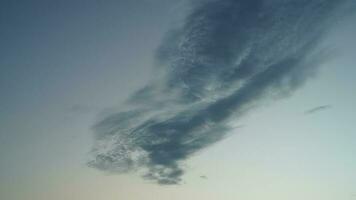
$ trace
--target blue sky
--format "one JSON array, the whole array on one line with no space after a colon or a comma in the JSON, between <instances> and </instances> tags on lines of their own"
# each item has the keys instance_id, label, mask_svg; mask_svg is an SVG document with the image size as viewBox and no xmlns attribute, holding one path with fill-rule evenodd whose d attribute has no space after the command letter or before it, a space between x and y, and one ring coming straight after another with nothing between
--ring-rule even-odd
<instances>
[{"instance_id":1,"label":"blue sky","mask_svg":"<svg viewBox=\"0 0 356 200\"><path fill-rule=\"evenodd\" d=\"M193 5L185 1L63 1L59 2L34 0L30 2L14 1L1 1L0 21L1 28L0 91L0 198L13 200L26 199L125 199L129 200L148 199L250 199L354 199L356 194L355 158L356 132L354 125L356 96L354 92L356 70L354 17L347 17L327 28L326 32L319 35L322 39L313 50L304 49L303 43L314 42L312 28L308 34L303 31L308 24L296 26L297 32L292 32L281 22L274 31L261 32L251 18L239 20L225 18L225 13L234 13L239 6L233 1L225 0L208 2L199 0ZM220 102L222 97L233 96L240 86L234 82L220 82L220 73L231 75L236 68L242 67L237 60L251 54L251 60L264 59L269 63L277 63L290 55L304 60L297 68L299 80L303 80L297 90L281 87L274 87L272 93L277 95L265 95L253 97L259 101L246 114L238 105L252 106L251 102L218 106L217 111L208 106ZM325 47L331 52L313 75L304 65L312 54ZM148 136L150 143L130 143L132 137L121 139L121 130L141 127L139 138ZM124 151L124 156L134 161L134 165L125 165L117 150L123 148L144 150L141 162L133 159L131 151ZM156 131L174 131L191 139L182 139L177 143L174 137L168 137L167 145L153 146L165 140L167 136L156 139ZM193 128L188 119L200 118L202 111L213 116L202 130L199 126ZM194 29L205 30L197 20L201 16L213 31L205 33L209 40L194 37ZM131 116L133 123L128 127L116 116L133 111L145 114ZM290 10L285 8L278 10L277 5L271 4L271 9L277 9L286 22L294 22L294 13L283 13ZM308 13L308 6L294 7L314 17L304 23L319 24L316 11ZM253 17L258 11L256 2L244 5L249 12L239 15ZM192 151L185 151L190 141L208 141L214 142L204 143ZM114 128L114 134L107 136L107 128L100 129L100 124ZM230 27L246 24L248 33ZM306 56L297 56L298 48L311 52ZM187 129L181 134L172 121ZM279 37L290 43L269 42ZM325 108L309 114L304 113L321 106ZM194 72L190 66L205 66ZM221 117L226 111L233 112L231 116ZM285 45L295 50L279 50ZM192 60L192 65L179 60ZM209 139L200 140L199 133ZM99 155L112 161L97 159ZM256 47L249 46L250 41L256 43ZM271 49L259 50L271 44ZM251 66L266 67L257 63ZM168 85L171 90L162 90ZM187 54L194 51L203 53ZM175 157L177 150L182 153Z\"/></svg>"}]
</instances>

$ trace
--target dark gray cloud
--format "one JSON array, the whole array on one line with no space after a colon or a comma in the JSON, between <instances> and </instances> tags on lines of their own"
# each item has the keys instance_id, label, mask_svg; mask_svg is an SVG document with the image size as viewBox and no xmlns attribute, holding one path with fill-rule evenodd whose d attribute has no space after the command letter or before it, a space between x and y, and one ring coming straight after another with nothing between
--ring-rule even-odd
<instances>
[{"instance_id":1,"label":"dark gray cloud","mask_svg":"<svg viewBox=\"0 0 356 200\"><path fill-rule=\"evenodd\" d=\"M321 105L323 106L318 106L308 110L304 112L306 115L307 113L307 115L316 113L322 111L332 108L332 106L330 105Z\"/></svg>"},{"instance_id":2,"label":"dark gray cloud","mask_svg":"<svg viewBox=\"0 0 356 200\"><path fill-rule=\"evenodd\" d=\"M140 171L146 179L155 181L161 184L179 184L184 173L183 162L195 153L225 138L231 129L230 122L241 117L260 102L269 98L277 98L288 96L314 75L317 68L325 57L325 52L317 47L326 32L343 14L342 6L352 0L205 0L193 1L191 13L187 16L182 26L169 32L157 52L157 76L162 77L135 93L129 100L124 110L106 117L95 125L95 144L92 151L93 158L88 164L92 167L111 172L119 172Z\"/></svg>"}]
</instances>

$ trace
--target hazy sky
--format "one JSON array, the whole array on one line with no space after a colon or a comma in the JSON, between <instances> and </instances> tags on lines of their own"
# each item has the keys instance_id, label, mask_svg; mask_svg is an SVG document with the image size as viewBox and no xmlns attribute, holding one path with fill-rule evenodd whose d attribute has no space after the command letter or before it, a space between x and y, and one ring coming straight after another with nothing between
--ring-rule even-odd
<instances>
[{"instance_id":1,"label":"hazy sky","mask_svg":"<svg viewBox=\"0 0 356 200\"><path fill-rule=\"evenodd\" d=\"M300 199L315 200L356 199L356 129L354 125L356 117L356 47L354 17L348 16L335 23L333 16L346 12L335 9L334 1L300 1L300 3L280 5L280 0L261 6L261 1L214 0L191 1L155 0L59 1L37 0L28 1L2 0L0 4L0 176L0 199L12 200L33 199L44 200L71 199L75 200L118 199L131 200L152 199L191 200L195 199L218 200ZM323 55L319 59L318 52L326 49Z\"/></svg>"}]
</instances>

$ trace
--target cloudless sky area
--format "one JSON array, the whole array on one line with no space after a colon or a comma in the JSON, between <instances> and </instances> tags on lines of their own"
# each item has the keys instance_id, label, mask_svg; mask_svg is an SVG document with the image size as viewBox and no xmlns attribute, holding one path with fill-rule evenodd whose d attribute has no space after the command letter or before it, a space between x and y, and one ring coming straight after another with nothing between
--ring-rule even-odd
<instances>
[{"instance_id":1,"label":"cloudless sky area","mask_svg":"<svg viewBox=\"0 0 356 200\"><path fill-rule=\"evenodd\" d=\"M193 9L189 1L159 0L107 0L103 1L85 0L62 1L46 0L0 0L0 199L5 200L33 199L38 200L144 200L193 200L197 199L214 200L301 200L356 200L356 42L355 16L349 16L332 25L325 34L320 46L328 48L332 54L309 80L287 97L266 100L237 120L229 122L232 127L224 138L178 161L184 172L178 185L155 184L163 177L144 178L135 170L123 174L88 166L93 146L96 142L94 125L126 106L125 102L137 91L157 78L157 50L165 39L168 32L180 26ZM152 159L142 166L151 170L158 165ZM161 166L176 167L176 160ZM157 92L160 100L164 98L164 92ZM182 109L186 109L186 103L181 103ZM274 51L273 47L264 51Z\"/></svg>"}]
</instances>

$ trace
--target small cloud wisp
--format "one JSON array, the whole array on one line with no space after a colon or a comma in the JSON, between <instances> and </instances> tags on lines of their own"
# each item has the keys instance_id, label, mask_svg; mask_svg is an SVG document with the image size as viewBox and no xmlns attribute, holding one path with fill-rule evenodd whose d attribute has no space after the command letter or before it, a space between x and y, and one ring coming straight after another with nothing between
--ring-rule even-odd
<instances>
[{"instance_id":1,"label":"small cloud wisp","mask_svg":"<svg viewBox=\"0 0 356 200\"><path fill-rule=\"evenodd\" d=\"M332 107L331 105L321 105L323 106L318 106L308 110L303 113L307 115L313 114L329 109L333 108Z\"/></svg>"}]
</instances>

